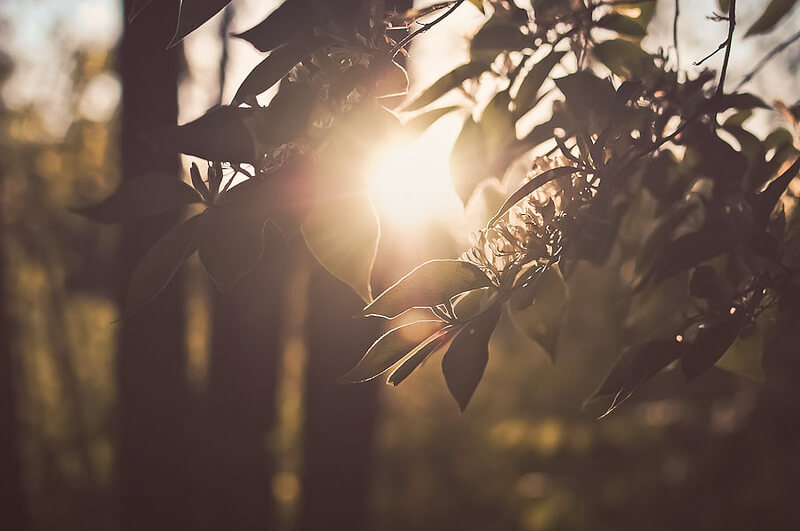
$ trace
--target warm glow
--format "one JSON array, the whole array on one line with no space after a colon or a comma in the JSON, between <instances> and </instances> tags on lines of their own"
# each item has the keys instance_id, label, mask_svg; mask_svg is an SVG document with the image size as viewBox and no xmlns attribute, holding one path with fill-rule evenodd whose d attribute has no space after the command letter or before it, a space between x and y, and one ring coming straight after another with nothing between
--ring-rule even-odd
<instances>
[{"instance_id":1,"label":"warm glow","mask_svg":"<svg viewBox=\"0 0 800 531\"><path fill-rule=\"evenodd\" d=\"M453 210L455 197L450 180L449 158L454 136L451 130L435 126L413 142L391 145L377 154L369 167L370 193L383 218L391 223L408 227L422 225L433 220L446 218Z\"/></svg>"}]
</instances>

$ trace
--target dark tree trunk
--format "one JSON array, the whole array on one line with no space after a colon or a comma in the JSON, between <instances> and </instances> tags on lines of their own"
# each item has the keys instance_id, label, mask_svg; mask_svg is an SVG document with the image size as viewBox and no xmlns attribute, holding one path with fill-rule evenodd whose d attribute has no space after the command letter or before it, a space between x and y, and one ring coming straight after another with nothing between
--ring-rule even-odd
<instances>
[{"instance_id":1,"label":"dark tree trunk","mask_svg":"<svg viewBox=\"0 0 800 531\"><path fill-rule=\"evenodd\" d=\"M359 297L347 286L317 266L312 273L310 285L310 303L308 321L308 356L305 398L304 463L302 498L301 530L340 529L359 531L367 529L373 435L377 410L377 388L375 384L344 385L337 382L338 378L357 362L375 337L378 328L373 321L353 318L364 305Z\"/></svg>"},{"instance_id":2,"label":"dark tree trunk","mask_svg":"<svg viewBox=\"0 0 800 531\"><path fill-rule=\"evenodd\" d=\"M15 348L16 327L8 312L9 306L6 269L5 250L2 246L4 229L2 212L0 209L0 512L3 528L18 531L30 530L30 523L27 502L23 491L19 439L20 435L18 415L18 397L16 385L19 373L16 361ZM0 194L3 194L2 176L0 176ZM0 196L0 207L3 202Z\"/></svg>"},{"instance_id":3,"label":"dark tree trunk","mask_svg":"<svg viewBox=\"0 0 800 531\"><path fill-rule=\"evenodd\" d=\"M239 281L230 292L216 295L213 306L214 318L206 417L204 421L207 444L205 451L204 493L208 504L205 522L207 529L265 530L271 528L274 513L270 486L274 468L267 441L275 422L276 375L282 344L281 325L283 289L287 272L286 243L274 230L268 230L265 252L258 266Z\"/></svg>"},{"instance_id":4,"label":"dark tree trunk","mask_svg":"<svg viewBox=\"0 0 800 531\"><path fill-rule=\"evenodd\" d=\"M186 530L190 528L189 433L187 424L190 417L186 359L184 286L179 274L157 299L140 313L126 318L121 322L117 365L119 426L118 467L120 486L122 528L134 531ZM164 51L177 21L177 1L163 0L150 4L132 24L126 26L121 46L119 65L123 88L121 134L121 153L123 180L134 179L146 172L163 171L174 174L178 178L179 160L176 154L158 152L145 138L152 131L177 124L177 88L182 59L181 46ZM171 214L125 224L122 231L120 255L121 294L132 270L145 251L180 218ZM125 0L125 7L129 9L131 1Z\"/></svg>"}]
</instances>

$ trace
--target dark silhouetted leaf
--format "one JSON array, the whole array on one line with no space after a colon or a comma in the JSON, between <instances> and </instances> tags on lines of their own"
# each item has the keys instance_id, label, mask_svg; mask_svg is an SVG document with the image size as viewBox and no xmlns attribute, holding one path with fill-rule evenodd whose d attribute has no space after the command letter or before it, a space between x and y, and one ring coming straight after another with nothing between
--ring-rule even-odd
<instances>
[{"instance_id":1,"label":"dark silhouetted leaf","mask_svg":"<svg viewBox=\"0 0 800 531\"><path fill-rule=\"evenodd\" d=\"M354 195L324 200L314 205L302 227L302 232L309 249L321 265L336 277L352 287L366 303L372 300L371 293L370 279L379 241L380 229L378 217L370 200L364 195Z\"/></svg>"},{"instance_id":2,"label":"dark silhouetted leaf","mask_svg":"<svg viewBox=\"0 0 800 531\"><path fill-rule=\"evenodd\" d=\"M190 33L199 27L219 12L231 2L231 0L181 0L178 23L176 31L169 45L170 48L175 45Z\"/></svg>"},{"instance_id":3,"label":"dark silhouetted leaf","mask_svg":"<svg viewBox=\"0 0 800 531\"><path fill-rule=\"evenodd\" d=\"M683 351L681 359L681 367L687 381L692 381L710 369L723 355L736 339L742 327L742 321L738 315L743 312L740 310L733 315L725 315L700 322L692 325L684 334L685 340L689 347Z\"/></svg>"},{"instance_id":4,"label":"dark silhouetted leaf","mask_svg":"<svg viewBox=\"0 0 800 531\"><path fill-rule=\"evenodd\" d=\"M442 369L448 389L459 405L461 412L465 410L473 394L483 375L489 357L488 346L489 339L497 324L500 314L500 307L495 307L466 324L457 334L450 345L442 360Z\"/></svg>"},{"instance_id":5,"label":"dark silhouetted leaf","mask_svg":"<svg viewBox=\"0 0 800 531\"><path fill-rule=\"evenodd\" d=\"M395 328L386 333L373 343L359 363L339 380L343 382L354 383L368 381L384 373L403 358L414 352L420 347L424 346L424 342L446 325L441 321L430 321L418 321Z\"/></svg>"},{"instance_id":6,"label":"dark silhouetted leaf","mask_svg":"<svg viewBox=\"0 0 800 531\"><path fill-rule=\"evenodd\" d=\"M202 198L199 193L186 183L177 179L174 175L157 173L144 175L135 179L125 181L107 198L99 203L84 207L76 208L75 212L95 221L106 223L116 223L129 220L146 217L177 209L192 203L202 202Z\"/></svg>"},{"instance_id":7,"label":"dark silhouetted leaf","mask_svg":"<svg viewBox=\"0 0 800 531\"><path fill-rule=\"evenodd\" d=\"M419 95L406 105L404 110L411 111L420 109L435 101L453 89L460 87L466 80L477 77L481 74L489 69L489 61L474 61L459 66L454 69L440 78L430 86L422 91Z\"/></svg>"},{"instance_id":8,"label":"dark silhouetted leaf","mask_svg":"<svg viewBox=\"0 0 800 531\"><path fill-rule=\"evenodd\" d=\"M417 267L381 294L371 303L364 308L362 314L366 316L376 316L392 318L411 308L435 307L440 304L447 304L455 295L483 287L488 287L492 285L489 279L476 265L460 260L432 260Z\"/></svg>"},{"instance_id":9,"label":"dark silhouetted leaf","mask_svg":"<svg viewBox=\"0 0 800 531\"><path fill-rule=\"evenodd\" d=\"M620 39L614 39L597 44L594 49L595 56L611 70L615 74L623 78L628 79L644 75L650 70L654 69L653 61L652 57L643 50L636 44L626 40Z\"/></svg>"},{"instance_id":10,"label":"dark silhouetted leaf","mask_svg":"<svg viewBox=\"0 0 800 531\"><path fill-rule=\"evenodd\" d=\"M540 345L548 354L551 360L555 362L562 315L568 301L568 295L567 286L557 267L547 268L536 280L531 282L530 289L523 288L517 292L524 295L532 304L527 301L517 306L512 296L509 314L512 322L523 334ZM523 289L528 292L523 294Z\"/></svg>"},{"instance_id":11,"label":"dark silhouetted leaf","mask_svg":"<svg viewBox=\"0 0 800 531\"><path fill-rule=\"evenodd\" d=\"M757 194L753 201L753 211L754 221L757 235L765 227L770 215L781 196L785 191L790 183L797 175L800 170L800 157L798 157L793 164L767 186L765 190Z\"/></svg>"},{"instance_id":12,"label":"dark silhouetted leaf","mask_svg":"<svg viewBox=\"0 0 800 531\"><path fill-rule=\"evenodd\" d=\"M184 261L198 248L198 233L204 214L198 214L174 226L148 250L138 263L129 281L125 302L125 315L131 315L140 311L156 297L168 284Z\"/></svg>"},{"instance_id":13,"label":"dark silhouetted leaf","mask_svg":"<svg viewBox=\"0 0 800 531\"><path fill-rule=\"evenodd\" d=\"M767 32L771 30L792 8L797 0L771 0L762 15L750 26L745 35L746 37Z\"/></svg>"},{"instance_id":14,"label":"dark silhouetted leaf","mask_svg":"<svg viewBox=\"0 0 800 531\"><path fill-rule=\"evenodd\" d=\"M698 231L681 236L665 245L661 250L656 259L650 274L653 281L658 282L686 271L692 267L721 254L731 248L738 240L737 235L714 224L709 224Z\"/></svg>"},{"instance_id":15,"label":"dark silhouetted leaf","mask_svg":"<svg viewBox=\"0 0 800 531\"><path fill-rule=\"evenodd\" d=\"M517 115L521 115L529 111L537 101L536 97L540 89L552 70L562 59L566 52L553 50L546 56L533 66L522 82L515 98L516 108Z\"/></svg>"},{"instance_id":16,"label":"dark silhouetted leaf","mask_svg":"<svg viewBox=\"0 0 800 531\"><path fill-rule=\"evenodd\" d=\"M470 55L473 60L480 58L492 60L502 51L519 51L533 47L533 39L528 35L522 33L520 26L503 21L497 21L493 19L488 22L475 34L470 43Z\"/></svg>"},{"instance_id":17,"label":"dark silhouetted leaf","mask_svg":"<svg viewBox=\"0 0 800 531\"><path fill-rule=\"evenodd\" d=\"M233 36L250 42L259 51L268 52L291 41L308 37L317 21L315 16L316 12L307 0L286 0L265 19L253 28Z\"/></svg>"},{"instance_id":18,"label":"dark silhouetted leaf","mask_svg":"<svg viewBox=\"0 0 800 531\"><path fill-rule=\"evenodd\" d=\"M565 166L551 169L540 174L524 184L508 198L500 209L486 226L491 226L506 214L511 207L540 187L549 182L560 177L579 172L579 168L569 167Z\"/></svg>"},{"instance_id":19,"label":"dark silhouetted leaf","mask_svg":"<svg viewBox=\"0 0 800 531\"><path fill-rule=\"evenodd\" d=\"M604 117L611 112L617 94L609 80L599 78L585 69L576 73L555 80L556 85L566 98L566 106L574 116L581 119L586 119L591 113Z\"/></svg>"},{"instance_id":20,"label":"dark silhouetted leaf","mask_svg":"<svg viewBox=\"0 0 800 531\"><path fill-rule=\"evenodd\" d=\"M609 13L598 20L596 24L599 27L611 30L623 35L638 37L643 37L646 33L646 29L639 24L636 20L618 13Z\"/></svg>"},{"instance_id":21,"label":"dark silhouetted leaf","mask_svg":"<svg viewBox=\"0 0 800 531\"><path fill-rule=\"evenodd\" d=\"M269 56L256 66L247 76L237 91L233 101L234 105L250 100L266 91L279 81L297 64L308 57L324 41L319 38L306 38L290 42L272 51Z\"/></svg>"},{"instance_id":22,"label":"dark silhouetted leaf","mask_svg":"<svg viewBox=\"0 0 800 531\"><path fill-rule=\"evenodd\" d=\"M776 326L776 312L774 308L761 313L752 326L746 327L715 365L720 368L741 376L747 377L762 383L765 379L764 370L762 364L762 354L769 346L769 341Z\"/></svg>"},{"instance_id":23,"label":"dark silhouetted leaf","mask_svg":"<svg viewBox=\"0 0 800 531\"><path fill-rule=\"evenodd\" d=\"M199 239L199 255L204 267L221 291L226 291L232 288L240 278L254 268L261 257L264 246L264 227L270 214L270 204L267 185L257 181L246 181L232 189L227 201L207 211Z\"/></svg>"},{"instance_id":24,"label":"dark silhouetted leaf","mask_svg":"<svg viewBox=\"0 0 800 531\"><path fill-rule=\"evenodd\" d=\"M224 106L214 108L200 118L186 124L156 134L153 143L160 148L195 156L208 160L239 163L244 162L253 162L255 158L254 140L247 124L263 109L257 109Z\"/></svg>"},{"instance_id":25,"label":"dark silhouetted leaf","mask_svg":"<svg viewBox=\"0 0 800 531\"><path fill-rule=\"evenodd\" d=\"M696 268L692 274L689 286L689 293L694 297L705 299L710 299L720 294L720 284L721 280L713 267L708 265L701 265Z\"/></svg>"},{"instance_id":26,"label":"dark silhouetted leaf","mask_svg":"<svg viewBox=\"0 0 800 531\"><path fill-rule=\"evenodd\" d=\"M770 108L761 98L749 93L727 93L720 96L713 101L711 105L711 111L721 112L731 108L736 109Z\"/></svg>"},{"instance_id":27,"label":"dark silhouetted leaf","mask_svg":"<svg viewBox=\"0 0 800 531\"><path fill-rule=\"evenodd\" d=\"M627 349L614 364L603 382L588 400L590 401L603 396L613 396L613 401L603 416L610 414L617 407L629 398L646 382L674 361L680 358L685 349L685 345L676 341L660 340L652 340Z\"/></svg>"},{"instance_id":28,"label":"dark silhouetted leaf","mask_svg":"<svg viewBox=\"0 0 800 531\"><path fill-rule=\"evenodd\" d=\"M401 363L392 371L387 379L387 383L394 386L398 385L403 381L418 367L430 357L442 351L446 351L460 327L447 326L440 331L430 337L414 354L410 356Z\"/></svg>"}]
</instances>

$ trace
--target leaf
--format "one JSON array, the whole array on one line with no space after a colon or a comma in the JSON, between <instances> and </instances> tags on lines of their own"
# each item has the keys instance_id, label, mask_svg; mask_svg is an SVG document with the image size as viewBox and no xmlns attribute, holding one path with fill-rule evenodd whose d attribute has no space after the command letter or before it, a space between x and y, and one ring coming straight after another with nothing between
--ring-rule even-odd
<instances>
[{"instance_id":1,"label":"leaf","mask_svg":"<svg viewBox=\"0 0 800 531\"><path fill-rule=\"evenodd\" d=\"M497 324L500 314L500 307L496 306L467 324L457 333L444 356L442 362L442 369L447 386L451 394L457 401L462 412L465 410L475 390L483 375L489 357L488 346L489 339Z\"/></svg>"},{"instance_id":2,"label":"leaf","mask_svg":"<svg viewBox=\"0 0 800 531\"><path fill-rule=\"evenodd\" d=\"M419 95L408 103L403 110L408 111L414 111L426 106L443 96L452 90L461 86L466 80L477 77L481 74L489 69L490 62L486 61L474 61L458 66L440 78L430 86L422 91Z\"/></svg>"},{"instance_id":3,"label":"leaf","mask_svg":"<svg viewBox=\"0 0 800 531\"><path fill-rule=\"evenodd\" d=\"M546 56L533 66L522 82L514 100L516 104L516 113L520 116L529 111L533 106L536 101L536 97L541 87L554 67L559 64L566 52L553 50Z\"/></svg>"},{"instance_id":4,"label":"leaf","mask_svg":"<svg viewBox=\"0 0 800 531\"><path fill-rule=\"evenodd\" d=\"M725 93L712 100L709 111L720 112L733 108L739 109L770 108L761 98L749 93Z\"/></svg>"},{"instance_id":5,"label":"leaf","mask_svg":"<svg viewBox=\"0 0 800 531\"><path fill-rule=\"evenodd\" d=\"M231 2L231 0L181 0L178 24L174 35L168 47L169 48L174 46L190 33L199 27L219 12Z\"/></svg>"},{"instance_id":6,"label":"leaf","mask_svg":"<svg viewBox=\"0 0 800 531\"><path fill-rule=\"evenodd\" d=\"M798 157L791 166L784 171L781 175L769 183L765 190L757 194L753 201L753 209L754 221L757 233L761 231L766 224L772 211L780 198L786 190L791 182L797 175L800 170L800 157Z\"/></svg>"},{"instance_id":7,"label":"leaf","mask_svg":"<svg viewBox=\"0 0 800 531\"><path fill-rule=\"evenodd\" d=\"M492 286L491 281L476 265L460 260L432 260L421 264L382 293L362 311L362 316L377 316L391 319L412 308L425 308L447 303L456 295L479 288Z\"/></svg>"},{"instance_id":8,"label":"leaf","mask_svg":"<svg viewBox=\"0 0 800 531\"><path fill-rule=\"evenodd\" d=\"M350 383L364 382L381 375L406 356L414 353L423 346L425 341L442 329L446 325L442 321L422 320L394 328L375 341L358 364L340 379L341 382Z\"/></svg>"},{"instance_id":9,"label":"leaf","mask_svg":"<svg viewBox=\"0 0 800 531\"><path fill-rule=\"evenodd\" d=\"M773 308L760 314L753 326L745 328L739 336L725 353L715 364L718 368L761 382L765 381L765 375L761 360L763 351L768 347L768 340L776 324L776 313Z\"/></svg>"},{"instance_id":10,"label":"leaf","mask_svg":"<svg viewBox=\"0 0 800 531\"><path fill-rule=\"evenodd\" d=\"M551 360L555 362L562 315L568 301L568 295L567 286L563 277L556 267L551 267L544 271L538 278L531 282L530 289L525 295L533 302L526 307L517 306L512 295L509 315L514 326L527 337L540 345L548 354Z\"/></svg>"},{"instance_id":11,"label":"leaf","mask_svg":"<svg viewBox=\"0 0 800 531\"><path fill-rule=\"evenodd\" d=\"M518 202L545 184L557 178L579 172L581 169L567 166L563 166L545 171L524 184L512 194L489 222L486 226L491 226L504 216L509 209Z\"/></svg>"},{"instance_id":12,"label":"leaf","mask_svg":"<svg viewBox=\"0 0 800 531\"><path fill-rule=\"evenodd\" d=\"M256 26L246 31L232 36L248 41L257 49L262 52L268 52L291 41L306 37L312 32L317 22L314 10L306 0L286 0L266 18Z\"/></svg>"},{"instance_id":13,"label":"leaf","mask_svg":"<svg viewBox=\"0 0 800 531\"><path fill-rule=\"evenodd\" d=\"M232 162L253 162L255 158L255 146L253 137L246 122L253 120L257 114L266 110L226 106L221 106L212 109L201 117L184 125L171 128L154 135L153 142L158 148L196 156L206 160Z\"/></svg>"},{"instance_id":14,"label":"leaf","mask_svg":"<svg viewBox=\"0 0 800 531\"><path fill-rule=\"evenodd\" d=\"M365 302L372 301L370 279L380 235L379 221L371 201L364 195L349 195L319 202L313 206L302 227L302 232L308 248L320 264L333 275L352 287Z\"/></svg>"},{"instance_id":15,"label":"leaf","mask_svg":"<svg viewBox=\"0 0 800 531\"><path fill-rule=\"evenodd\" d=\"M595 56L615 74L625 79L631 79L637 77L641 77L649 71L654 69L653 61L652 57L643 50L636 44L626 40L620 39L614 39L597 44L594 49Z\"/></svg>"},{"instance_id":16,"label":"leaf","mask_svg":"<svg viewBox=\"0 0 800 531\"><path fill-rule=\"evenodd\" d=\"M197 248L197 236L204 214L198 214L174 226L168 231L146 252L137 265L129 281L125 301L125 315L132 315L140 311L156 297L165 288L176 273L180 266Z\"/></svg>"},{"instance_id":17,"label":"leaf","mask_svg":"<svg viewBox=\"0 0 800 531\"><path fill-rule=\"evenodd\" d=\"M403 130L408 134L412 136L417 136L421 134L437 121L441 118L450 113L461 109L461 106L447 106L449 107L436 108L422 113L412 118L403 124Z\"/></svg>"},{"instance_id":18,"label":"leaf","mask_svg":"<svg viewBox=\"0 0 800 531\"><path fill-rule=\"evenodd\" d=\"M762 14L752 25L746 32L745 37L768 32L790 11L796 2L796 0L771 0L768 6Z\"/></svg>"},{"instance_id":19,"label":"leaf","mask_svg":"<svg viewBox=\"0 0 800 531\"><path fill-rule=\"evenodd\" d=\"M583 70L576 73L563 77L554 80L558 89L563 93L566 99L566 105L574 117L585 120L591 113L604 117L610 113L613 108L616 95L613 86L609 80L600 78L588 71Z\"/></svg>"},{"instance_id":20,"label":"leaf","mask_svg":"<svg viewBox=\"0 0 800 531\"><path fill-rule=\"evenodd\" d=\"M478 58L486 60L492 60L500 53L504 51L519 51L535 47L530 35L522 33L520 26L503 21L498 22L493 18L488 22L475 34L470 43L470 57L474 60Z\"/></svg>"},{"instance_id":21,"label":"leaf","mask_svg":"<svg viewBox=\"0 0 800 531\"><path fill-rule=\"evenodd\" d=\"M689 285L689 294L694 297L704 299L711 299L716 298L724 293L722 280L714 268L709 265L701 265L696 268L692 274Z\"/></svg>"},{"instance_id":22,"label":"leaf","mask_svg":"<svg viewBox=\"0 0 800 531\"><path fill-rule=\"evenodd\" d=\"M403 381L415 370L430 357L442 351L447 349L457 333L460 327L446 326L437 333L433 335L420 346L416 352L404 360L392 371L387 379L387 384L397 386Z\"/></svg>"},{"instance_id":23,"label":"leaf","mask_svg":"<svg viewBox=\"0 0 800 531\"><path fill-rule=\"evenodd\" d=\"M279 81L297 64L308 57L323 41L318 38L312 38L293 41L273 50L269 55L251 71L239 87L233 100L233 105L237 105L249 100L263 93Z\"/></svg>"},{"instance_id":24,"label":"leaf","mask_svg":"<svg viewBox=\"0 0 800 531\"><path fill-rule=\"evenodd\" d=\"M639 24L636 20L618 13L610 13L600 18L596 23L596 26L614 31L620 34L636 37L643 37L646 33L646 29Z\"/></svg>"},{"instance_id":25,"label":"leaf","mask_svg":"<svg viewBox=\"0 0 800 531\"><path fill-rule=\"evenodd\" d=\"M681 357L681 367L687 381L692 381L710 369L723 355L736 339L742 327L742 323L739 317L740 311L733 315L724 315L693 324L684 334L684 342L688 344Z\"/></svg>"},{"instance_id":26,"label":"leaf","mask_svg":"<svg viewBox=\"0 0 800 531\"><path fill-rule=\"evenodd\" d=\"M253 269L260 259L264 248L264 227L270 214L270 204L267 187L263 183L251 180L238 185L228 193L235 195L236 199L230 199L208 210L199 237L199 255L203 265L220 290L224 292L232 288L241 277Z\"/></svg>"},{"instance_id":27,"label":"leaf","mask_svg":"<svg viewBox=\"0 0 800 531\"><path fill-rule=\"evenodd\" d=\"M97 204L76 208L75 212L95 221L106 223L116 223L151 216L178 209L189 204L201 202L202 198L199 193L186 183L167 173L155 173L124 181L109 197Z\"/></svg>"},{"instance_id":28,"label":"leaf","mask_svg":"<svg viewBox=\"0 0 800 531\"><path fill-rule=\"evenodd\" d=\"M708 224L696 232L686 234L666 244L658 255L649 276L654 282L658 282L686 271L692 267L727 251L738 241L737 235L714 224Z\"/></svg>"},{"instance_id":29,"label":"leaf","mask_svg":"<svg viewBox=\"0 0 800 531\"><path fill-rule=\"evenodd\" d=\"M487 140L484 134L484 128L469 115L464 123L460 132L454 143L450 158L451 172L451 181L455 191L462 203L466 205L479 183L487 177L491 156L487 149Z\"/></svg>"},{"instance_id":30,"label":"leaf","mask_svg":"<svg viewBox=\"0 0 800 531\"><path fill-rule=\"evenodd\" d=\"M685 344L672 340L651 340L626 350L614 364L603 382L587 401L593 400L602 396L614 396L613 401L603 416L607 415L628 399L645 383L675 360L679 359L685 350Z\"/></svg>"}]
</instances>

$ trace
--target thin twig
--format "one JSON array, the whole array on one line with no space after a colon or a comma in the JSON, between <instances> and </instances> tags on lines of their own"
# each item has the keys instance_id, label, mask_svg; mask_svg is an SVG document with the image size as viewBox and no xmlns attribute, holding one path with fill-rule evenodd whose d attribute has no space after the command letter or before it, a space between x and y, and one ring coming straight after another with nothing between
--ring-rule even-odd
<instances>
[{"instance_id":1,"label":"thin twig","mask_svg":"<svg viewBox=\"0 0 800 531\"><path fill-rule=\"evenodd\" d=\"M796 41L800 39L800 30L788 39L780 43L762 58L750 72L748 72L735 88L736 91L745 84L752 80L755 75L772 59Z\"/></svg>"},{"instance_id":2,"label":"thin twig","mask_svg":"<svg viewBox=\"0 0 800 531\"><path fill-rule=\"evenodd\" d=\"M438 24L453 13L465 0L459 0L451 6L446 12L431 22L424 25L401 40L391 51L390 56L394 58L398 52L402 49L414 38L418 35L425 32Z\"/></svg>"},{"instance_id":3,"label":"thin twig","mask_svg":"<svg viewBox=\"0 0 800 531\"><path fill-rule=\"evenodd\" d=\"M735 14L736 0L731 0L729 8L728 17L729 24L728 35L726 41L725 53L723 63L717 88L713 99L717 99L722 96L724 89L724 84L727 72L735 27Z\"/></svg>"}]
</instances>

